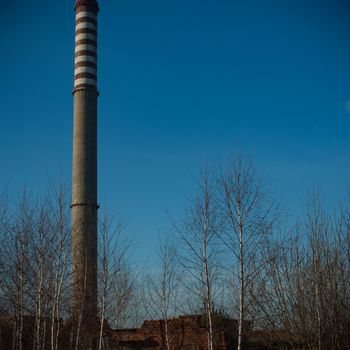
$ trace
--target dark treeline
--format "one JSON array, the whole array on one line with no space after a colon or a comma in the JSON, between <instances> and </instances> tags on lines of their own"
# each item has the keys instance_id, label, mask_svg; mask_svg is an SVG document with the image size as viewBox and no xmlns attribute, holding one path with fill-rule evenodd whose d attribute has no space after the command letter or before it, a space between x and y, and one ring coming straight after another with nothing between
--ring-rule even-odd
<instances>
[{"instance_id":1,"label":"dark treeline","mask_svg":"<svg viewBox=\"0 0 350 350\"><path fill-rule=\"evenodd\" d=\"M165 348L171 348L167 325L168 319L181 314L203 314L208 334L208 349L215 349L214 331L221 316L238 319L238 328L231 333L238 350L246 348L250 342L258 340L266 347L286 349L350 349L350 211L347 205L330 210L322 202L320 194L316 190L309 195L303 215L295 223L290 223L251 162L238 157L227 163L204 168L198 180L196 192L188 200L183 217L170 219L170 229L160 240L156 265L137 267L132 263L133 245L122 220L100 214L99 231L99 264L98 269L100 322L98 326L98 349L104 349L105 328L128 328L140 325L144 319L164 319ZM30 338L32 350L61 349L63 340L67 349L79 349L79 326L69 327L70 311L71 262L70 249L71 226L68 190L50 188L46 197L35 200L25 192L19 200L11 200L9 195L3 195L0 201L0 348L16 350L26 349ZM244 320L251 320L253 331L244 327Z\"/></svg>"}]
</instances>

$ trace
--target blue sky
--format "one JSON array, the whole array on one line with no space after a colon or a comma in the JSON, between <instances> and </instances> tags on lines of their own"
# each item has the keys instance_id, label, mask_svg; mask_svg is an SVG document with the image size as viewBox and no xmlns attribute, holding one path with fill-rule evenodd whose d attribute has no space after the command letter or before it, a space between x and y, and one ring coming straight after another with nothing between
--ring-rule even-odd
<instances>
[{"instance_id":1,"label":"blue sky","mask_svg":"<svg viewBox=\"0 0 350 350\"><path fill-rule=\"evenodd\" d=\"M308 192L316 183L322 189L326 203L333 205L349 190L350 70L350 5L341 0L239 0L179 0L175 1L115 0L101 0L99 22L99 196L102 206L131 219L128 230L137 238L139 250L150 251L160 231L168 227L167 210L175 217L180 216L187 197L194 191L196 177L204 162L231 156L239 151L254 160L289 213L297 216ZM48 178L70 180L71 170L74 32L74 1L33 1L15 0L5 2L0 13L1 68L0 101L0 157L1 161L0 184L16 191L26 185L38 194L46 188Z\"/></svg>"}]
</instances>

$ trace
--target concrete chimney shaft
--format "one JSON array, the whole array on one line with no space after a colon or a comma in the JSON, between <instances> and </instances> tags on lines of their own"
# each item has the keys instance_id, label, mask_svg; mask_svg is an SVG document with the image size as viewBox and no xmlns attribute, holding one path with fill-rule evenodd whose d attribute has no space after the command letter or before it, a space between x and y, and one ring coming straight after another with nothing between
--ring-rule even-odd
<instances>
[{"instance_id":1,"label":"concrete chimney shaft","mask_svg":"<svg viewBox=\"0 0 350 350\"><path fill-rule=\"evenodd\" d=\"M96 0L77 0L75 8L76 12L75 53L74 88L74 120L73 153L72 196L72 273L73 283L72 302L73 318L82 316L83 320L96 318L97 314L97 212L98 208L97 199L97 100L98 96L97 85L97 21L98 5Z\"/></svg>"}]
</instances>

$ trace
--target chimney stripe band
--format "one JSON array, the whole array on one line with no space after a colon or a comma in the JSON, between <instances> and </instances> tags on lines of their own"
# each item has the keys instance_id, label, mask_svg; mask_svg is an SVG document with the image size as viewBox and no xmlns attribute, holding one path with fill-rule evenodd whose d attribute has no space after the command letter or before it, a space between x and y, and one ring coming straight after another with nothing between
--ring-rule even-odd
<instances>
[{"instance_id":1,"label":"chimney stripe band","mask_svg":"<svg viewBox=\"0 0 350 350\"><path fill-rule=\"evenodd\" d=\"M83 50L75 53L75 57L82 56L91 56L97 58L97 54L96 50L94 51Z\"/></svg>"},{"instance_id":2,"label":"chimney stripe band","mask_svg":"<svg viewBox=\"0 0 350 350\"><path fill-rule=\"evenodd\" d=\"M77 80L81 78L85 78L97 80L97 78L96 74L88 73L79 73L75 75L74 79Z\"/></svg>"},{"instance_id":3,"label":"chimney stripe band","mask_svg":"<svg viewBox=\"0 0 350 350\"><path fill-rule=\"evenodd\" d=\"M76 44L79 40L84 40L89 39L87 40L92 40L96 41L97 40L97 36L93 34L87 33L80 33L75 36L75 40Z\"/></svg>"},{"instance_id":4,"label":"chimney stripe band","mask_svg":"<svg viewBox=\"0 0 350 350\"><path fill-rule=\"evenodd\" d=\"M75 75L79 74L80 73L91 73L95 75L97 74L97 72L96 68L84 66L82 67L76 67L75 70Z\"/></svg>"},{"instance_id":5,"label":"chimney stripe band","mask_svg":"<svg viewBox=\"0 0 350 350\"><path fill-rule=\"evenodd\" d=\"M75 59L75 64L77 64L83 62L90 62L97 63L97 58L93 56L81 55L82 56L77 56Z\"/></svg>"},{"instance_id":6,"label":"chimney stripe band","mask_svg":"<svg viewBox=\"0 0 350 350\"><path fill-rule=\"evenodd\" d=\"M76 30L75 34L77 35L80 34L85 33L89 33L95 35L97 38L97 31L92 29L84 28L82 29Z\"/></svg>"},{"instance_id":7,"label":"chimney stripe band","mask_svg":"<svg viewBox=\"0 0 350 350\"><path fill-rule=\"evenodd\" d=\"M80 85L84 84L88 85L91 85L95 87L96 87L96 80L92 79L84 78L80 78L75 80L75 88L77 88L79 84Z\"/></svg>"},{"instance_id":8,"label":"chimney stripe band","mask_svg":"<svg viewBox=\"0 0 350 350\"><path fill-rule=\"evenodd\" d=\"M82 17L87 17L91 18L95 20L97 20L97 16L96 13L89 11L79 11L76 15L76 20L80 19Z\"/></svg>"},{"instance_id":9,"label":"chimney stripe band","mask_svg":"<svg viewBox=\"0 0 350 350\"><path fill-rule=\"evenodd\" d=\"M82 29L86 29L86 28L90 29L97 30L97 25L92 23L86 22L81 22L83 23L78 23L76 26L76 30Z\"/></svg>"},{"instance_id":10,"label":"chimney stripe band","mask_svg":"<svg viewBox=\"0 0 350 350\"><path fill-rule=\"evenodd\" d=\"M91 45L87 44L81 44L77 45L75 49L75 53L78 53L80 51L87 51L96 52L97 50L96 46Z\"/></svg>"},{"instance_id":11,"label":"chimney stripe band","mask_svg":"<svg viewBox=\"0 0 350 350\"><path fill-rule=\"evenodd\" d=\"M96 71L97 69L97 65L96 63L83 61L84 62L75 63L75 68L86 67L90 67L95 69Z\"/></svg>"},{"instance_id":12,"label":"chimney stripe band","mask_svg":"<svg viewBox=\"0 0 350 350\"><path fill-rule=\"evenodd\" d=\"M97 25L97 21L94 19L87 17L82 17L76 20L76 25L80 24L81 23L91 23Z\"/></svg>"},{"instance_id":13,"label":"chimney stripe band","mask_svg":"<svg viewBox=\"0 0 350 350\"><path fill-rule=\"evenodd\" d=\"M96 47L97 47L97 43L96 40L87 39L84 39L76 41L75 45L77 46L86 44L95 46Z\"/></svg>"}]
</instances>

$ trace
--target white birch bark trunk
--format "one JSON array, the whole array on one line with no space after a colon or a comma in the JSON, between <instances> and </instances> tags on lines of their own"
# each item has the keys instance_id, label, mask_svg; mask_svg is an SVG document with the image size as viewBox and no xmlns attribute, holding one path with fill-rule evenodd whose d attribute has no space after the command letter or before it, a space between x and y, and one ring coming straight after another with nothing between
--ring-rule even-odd
<instances>
[{"instance_id":1,"label":"white birch bark trunk","mask_svg":"<svg viewBox=\"0 0 350 350\"><path fill-rule=\"evenodd\" d=\"M239 310L238 331L238 335L237 350L241 350L242 346L243 325L244 309L244 258L243 251L244 253L243 246L243 227L240 221L239 234L239 273L240 291ZM239 221L240 219L240 210L238 213Z\"/></svg>"},{"instance_id":2,"label":"white birch bark trunk","mask_svg":"<svg viewBox=\"0 0 350 350\"><path fill-rule=\"evenodd\" d=\"M168 321L167 316L164 320L165 324L164 323L165 330L165 334L166 346L167 350L170 350L169 334L168 329Z\"/></svg>"},{"instance_id":3,"label":"white birch bark trunk","mask_svg":"<svg viewBox=\"0 0 350 350\"><path fill-rule=\"evenodd\" d=\"M207 194L206 192L205 214L203 236L203 254L204 266L205 285L206 303L208 323L208 349L213 350L213 333L212 316L211 293L209 270L207 256L207 221L208 207L209 203L208 202Z\"/></svg>"}]
</instances>

